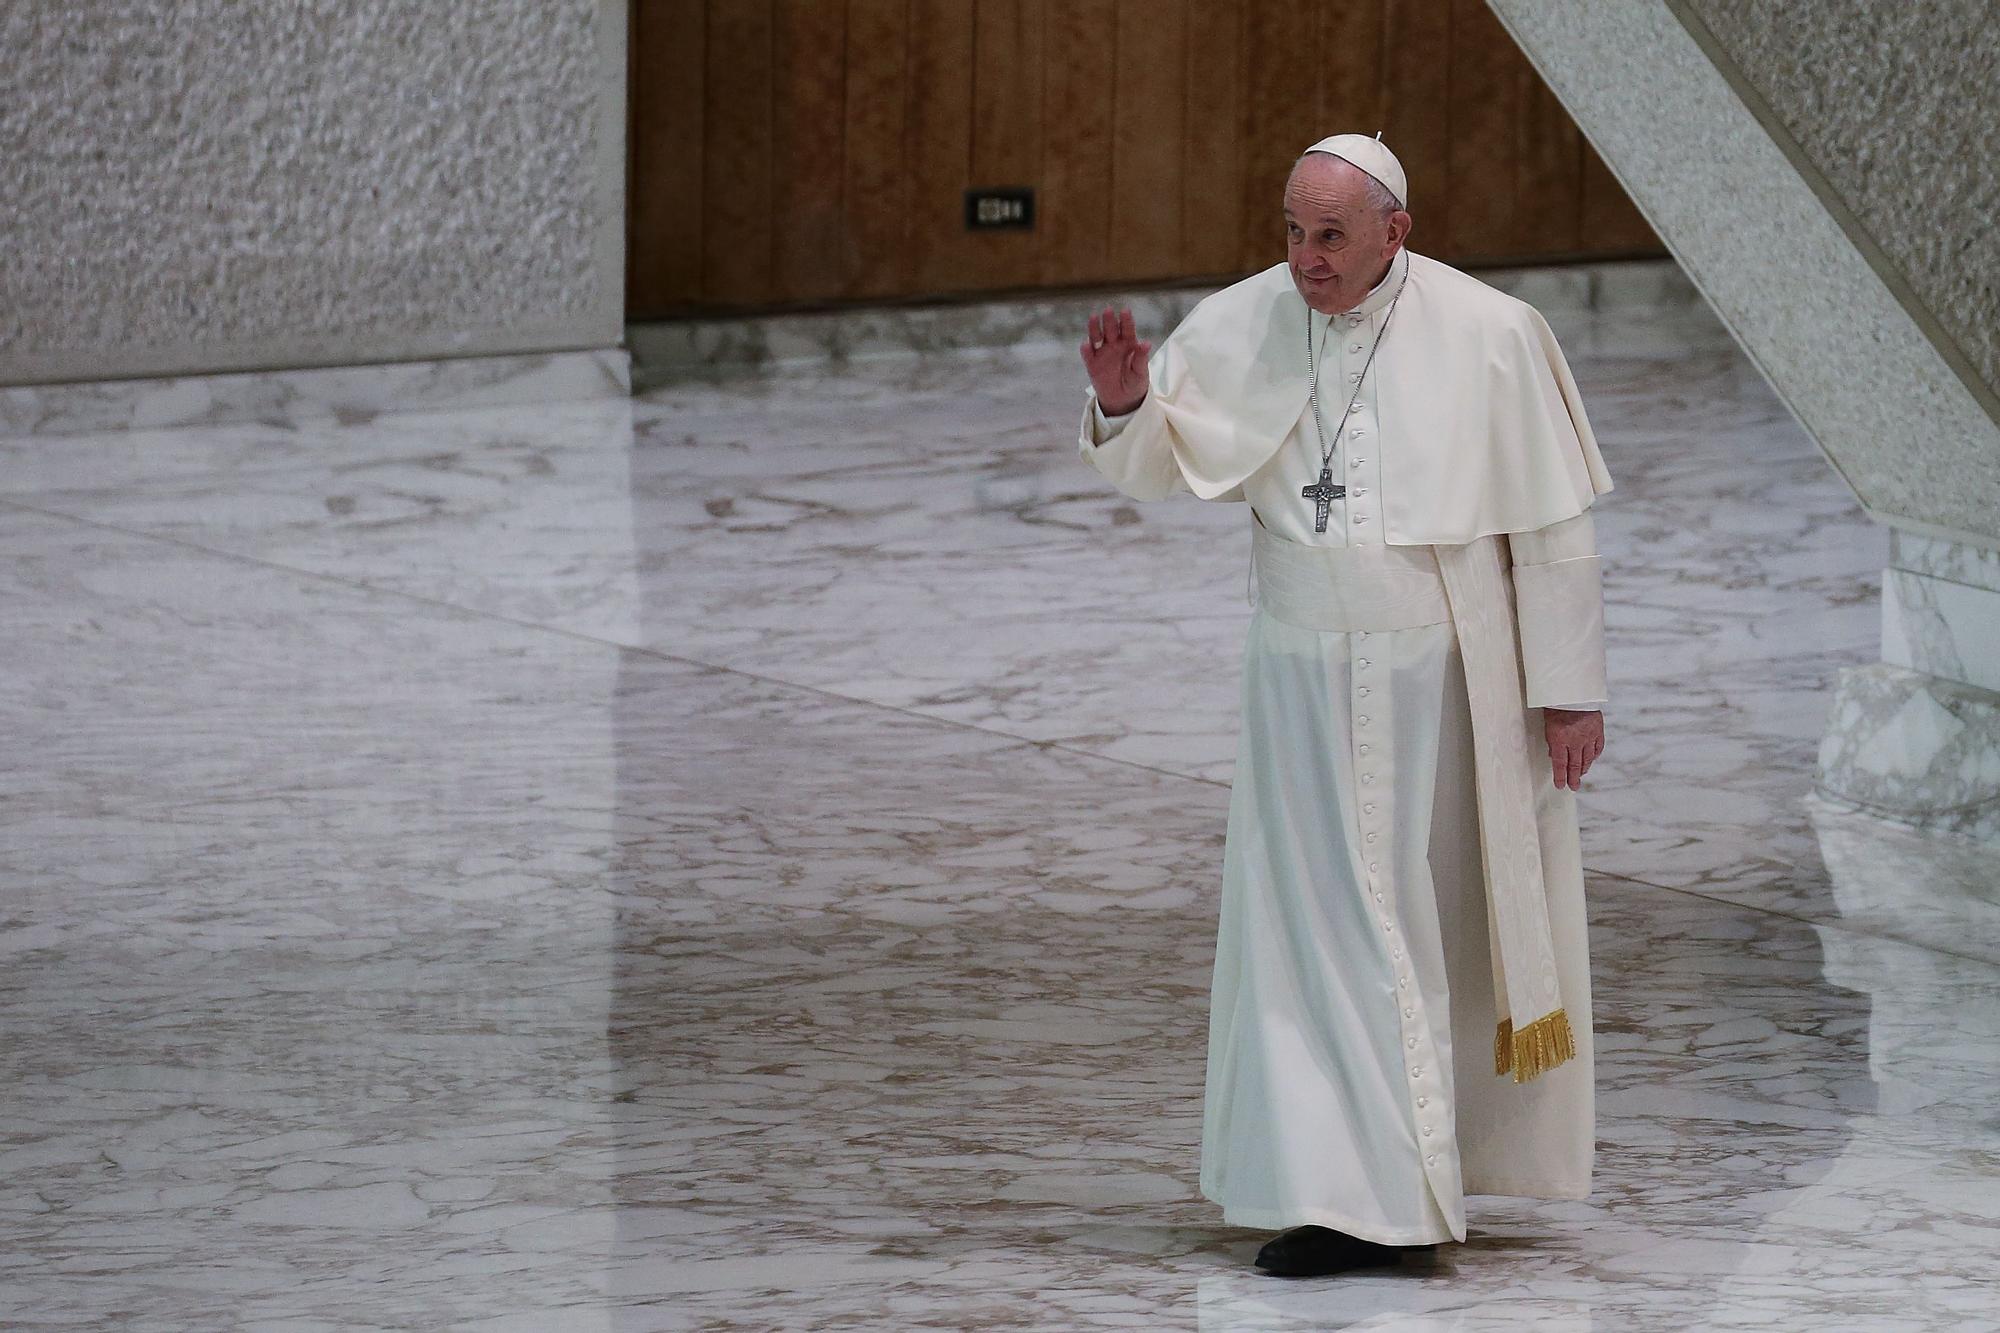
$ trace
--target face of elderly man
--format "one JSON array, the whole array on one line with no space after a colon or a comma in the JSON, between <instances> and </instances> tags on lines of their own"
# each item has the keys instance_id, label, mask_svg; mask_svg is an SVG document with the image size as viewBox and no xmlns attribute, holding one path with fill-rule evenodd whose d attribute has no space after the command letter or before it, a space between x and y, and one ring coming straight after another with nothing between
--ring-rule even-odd
<instances>
[{"instance_id":1,"label":"face of elderly man","mask_svg":"<svg viewBox=\"0 0 2000 1333\"><path fill-rule=\"evenodd\" d=\"M1287 238L1287 259L1294 284L1309 307L1323 314L1337 314L1356 306L1384 276L1411 226L1411 215L1395 206L1393 198L1363 170L1342 159L1323 152L1308 152L1295 165L1284 191L1283 209Z\"/></svg>"}]
</instances>

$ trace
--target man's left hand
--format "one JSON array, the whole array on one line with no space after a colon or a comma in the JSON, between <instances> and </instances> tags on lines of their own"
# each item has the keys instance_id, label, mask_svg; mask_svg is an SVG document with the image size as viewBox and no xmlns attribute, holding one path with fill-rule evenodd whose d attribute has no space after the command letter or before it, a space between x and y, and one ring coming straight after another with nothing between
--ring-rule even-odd
<instances>
[{"instance_id":1,"label":"man's left hand","mask_svg":"<svg viewBox=\"0 0 2000 1333\"><path fill-rule=\"evenodd\" d=\"M1544 707L1545 729L1552 765L1553 779L1556 786L1576 790L1580 788L1580 780L1603 749L1605 744L1602 712L1592 710L1578 711Z\"/></svg>"}]
</instances>

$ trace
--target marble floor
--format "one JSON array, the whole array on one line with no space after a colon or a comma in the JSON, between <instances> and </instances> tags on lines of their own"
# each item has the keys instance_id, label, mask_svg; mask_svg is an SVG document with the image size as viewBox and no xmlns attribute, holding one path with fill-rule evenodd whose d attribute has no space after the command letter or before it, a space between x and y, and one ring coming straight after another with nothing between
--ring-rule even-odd
<instances>
[{"instance_id":1,"label":"marble floor","mask_svg":"<svg viewBox=\"0 0 2000 1333\"><path fill-rule=\"evenodd\" d=\"M1266 1233L1227 1226L1195 1189L1209 976L1250 540L1243 506L1126 502L1074 456L1081 378L1068 347L861 362L837 372L691 383L630 402L0 441L0 683L11 750L0 784L0 1324L10 1328L262 1330L1079 1329L2000 1329L2000 857L1887 829L1807 799L1817 737L1837 668L1873 659L1883 537L1716 326L1629 313L1560 324L1619 488L1600 503L1613 647L1610 746L1584 791L1600 1076L1598 1188L1586 1203L1473 1198L1469 1242L1410 1270L1287 1282L1247 1266Z\"/></svg>"}]
</instances>

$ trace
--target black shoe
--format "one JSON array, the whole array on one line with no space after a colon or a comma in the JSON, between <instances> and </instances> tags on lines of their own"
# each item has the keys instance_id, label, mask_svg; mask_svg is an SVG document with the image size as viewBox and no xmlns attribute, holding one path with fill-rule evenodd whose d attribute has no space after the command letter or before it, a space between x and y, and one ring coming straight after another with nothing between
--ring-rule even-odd
<instances>
[{"instance_id":1,"label":"black shoe","mask_svg":"<svg viewBox=\"0 0 2000 1333\"><path fill-rule=\"evenodd\" d=\"M1288 1276L1324 1275L1356 1268L1398 1264L1405 1254L1433 1253L1436 1245L1410 1246L1385 1245L1365 1240L1322 1226L1308 1224L1288 1229L1265 1244L1256 1255L1255 1265L1275 1275Z\"/></svg>"}]
</instances>

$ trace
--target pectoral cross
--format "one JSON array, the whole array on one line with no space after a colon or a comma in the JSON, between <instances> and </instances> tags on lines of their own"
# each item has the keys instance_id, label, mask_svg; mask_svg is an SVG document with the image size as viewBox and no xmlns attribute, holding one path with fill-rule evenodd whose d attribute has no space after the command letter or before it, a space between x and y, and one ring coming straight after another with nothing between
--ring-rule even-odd
<instances>
[{"instance_id":1,"label":"pectoral cross","mask_svg":"<svg viewBox=\"0 0 2000 1333\"><path fill-rule=\"evenodd\" d=\"M1315 532L1326 532L1331 500L1345 497L1345 486L1333 483L1330 466L1323 465L1318 482L1301 488L1302 497L1316 501Z\"/></svg>"}]
</instances>

